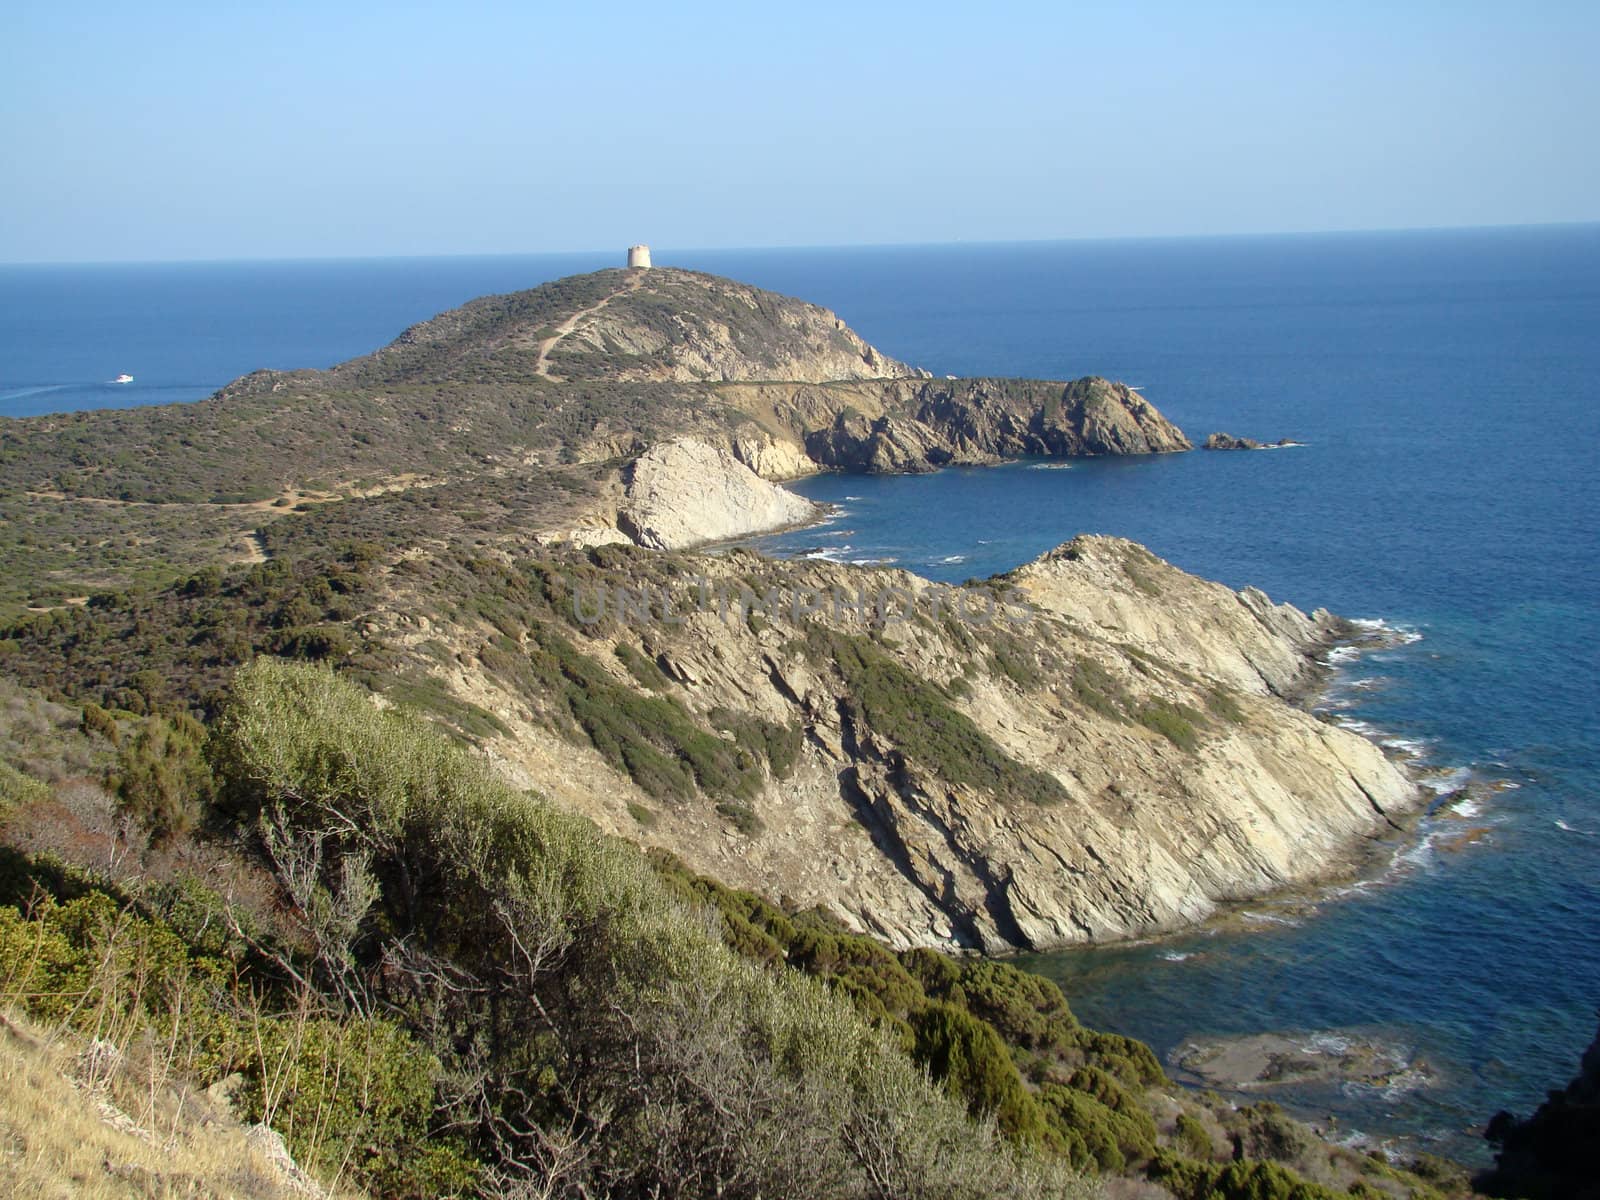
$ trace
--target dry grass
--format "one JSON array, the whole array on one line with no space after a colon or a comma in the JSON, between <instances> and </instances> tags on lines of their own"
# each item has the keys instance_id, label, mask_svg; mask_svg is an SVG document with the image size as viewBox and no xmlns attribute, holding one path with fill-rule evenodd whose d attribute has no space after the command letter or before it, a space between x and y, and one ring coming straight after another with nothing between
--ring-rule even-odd
<instances>
[{"instance_id":1,"label":"dry grass","mask_svg":"<svg viewBox=\"0 0 1600 1200\"><path fill-rule=\"evenodd\" d=\"M15 1015L0 1017L0 1195L88 1200L164 1200L171 1198L214 1197L236 1200L298 1200L329 1194L286 1170L287 1162L260 1128L243 1126L210 1097L141 1067L136 1057L102 1052L76 1038L50 1036Z\"/></svg>"}]
</instances>

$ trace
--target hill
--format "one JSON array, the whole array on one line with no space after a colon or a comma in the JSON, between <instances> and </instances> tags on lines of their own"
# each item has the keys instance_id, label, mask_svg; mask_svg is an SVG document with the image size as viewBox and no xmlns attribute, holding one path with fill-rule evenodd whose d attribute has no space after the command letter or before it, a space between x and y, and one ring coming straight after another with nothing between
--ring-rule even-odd
<instances>
[{"instance_id":1,"label":"hill","mask_svg":"<svg viewBox=\"0 0 1600 1200\"><path fill-rule=\"evenodd\" d=\"M1375 747L1296 708L1343 623L1190 577L1129 542L1082 537L1005 576L951 588L894 571L696 551L701 543L808 516L773 480L821 469L910 472L1007 456L1174 452L1189 442L1139 395L1111 381L935 380L870 348L826 310L690 271L602 272L466 305L332 370L254 374L192 407L54 416L0 424L0 555L9 619L0 632L0 1003L68 1038L172 1055L199 1084L234 1078L244 1115L279 1130L303 1165L377 1195L1081 1196L1103 1175L1129 1195L1286 1200L1460 1193L1452 1174L1422 1178L1325 1143L1274 1109L1185 1094L1138 1042L1082 1028L1055 987L1001 962L943 952L1045 947L1153 933L1203 919L1235 900L1348 870L1418 804L1419 792Z\"/></svg>"},{"instance_id":2,"label":"hill","mask_svg":"<svg viewBox=\"0 0 1600 1200\"><path fill-rule=\"evenodd\" d=\"M873 349L824 309L712 276L683 271L601 271L470 304L408 330L386 348L326 371L256 372L198 404L0 420L0 606L46 605L124 585L168 580L199 564L250 561L270 542L304 537L298 517L331 504L349 505L332 523L382 537L442 546L465 536L495 540L565 537L581 527L617 528L627 464L653 444L686 435L726 449L744 466L771 480L825 469L912 470L1026 454L1138 453L1189 448L1189 443L1141 398L1116 385L1002 380L935 381ZM403 496L404 522L389 521Z\"/></svg>"}]
</instances>

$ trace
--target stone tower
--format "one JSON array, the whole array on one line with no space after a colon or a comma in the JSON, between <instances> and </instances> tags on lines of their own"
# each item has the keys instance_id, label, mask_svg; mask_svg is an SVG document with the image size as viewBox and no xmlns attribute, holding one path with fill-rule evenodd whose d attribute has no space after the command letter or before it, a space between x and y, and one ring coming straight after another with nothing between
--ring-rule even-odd
<instances>
[{"instance_id":1,"label":"stone tower","mask_svg":"<svg viewBox=\"0 0 1600 1200\"><path fill-rule=\"evenodd\" d=\"M652 265L649 246L640 244L629 247L627 254L627 268L649 269Z\"/></svg>"}]
</instances>

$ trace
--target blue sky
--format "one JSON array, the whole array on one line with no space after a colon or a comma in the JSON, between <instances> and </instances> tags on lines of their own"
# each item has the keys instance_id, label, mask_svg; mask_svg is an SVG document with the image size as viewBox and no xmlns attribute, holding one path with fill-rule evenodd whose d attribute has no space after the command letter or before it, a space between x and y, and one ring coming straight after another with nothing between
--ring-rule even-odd
<instances>
[{"instance_id":1,"label":"blue sky","mask_svg":"<svg viewBox=\"0 0 1600 1200\"><path fill-rule=\"evenodd\" d=\"M1600 110L1600 4L1241 4L737 4L351 3L253 5L12 0L0 8L0 262L530 252L607 248L638 240L676 247L824 245L1204 234L1600 220L1600 162L1593 123Z\"/></svg>"}]
</instances>

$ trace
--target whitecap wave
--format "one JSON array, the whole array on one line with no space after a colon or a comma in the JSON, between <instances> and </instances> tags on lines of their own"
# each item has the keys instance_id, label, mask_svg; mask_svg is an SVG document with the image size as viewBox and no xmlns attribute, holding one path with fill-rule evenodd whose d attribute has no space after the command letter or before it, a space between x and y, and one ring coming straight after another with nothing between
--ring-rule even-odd
<instances>
[{"instance_id":1,"label":"whitecap wave","mask_svg":"<svg viewBox=\"0 0 1600 1200\"><path fill-rule=\"evenodd\" d=\"M1376 1096L1386 1101L1393 1101L1408 1093L1427 1086L1433 1081L1428 1072L1412 1068L1400 1071L1389 1077L1382 1083L1369 1083L1357 1081L1345 1081L1340 1090L1349 1097Z\"/></svg>"},{"instance_id":2,"label":"whitecap wave","mask_svg":"<svg viewBox=\"0 0 1600 1200\"><path fill-rule=\"evenodd\" d=\"M967 556L963 554L949 555L936 560L940 563L945 564L955 564L967 561Z\"/></svg>"},{"instance_id":3,"label":"whitecap wave","mask_svg":"<svg viewBox=\"0 0 1600 1200\"><path fill-rule=\"evenodd\" d=\"M1072 464L1051 462L1049 463L1042 463L1030 464L1028 469L1033 470L1069 470L1073 469Z\"/></svg>"},{"instance_id":4,"label":"whitecap wave","mask_svg":"<svg viewBox=\"0 0 1600 1200\"><path fill-rule=\"evenodd\" d=\"M1362 719L1351 717L1340 716L1336 718L1336 722L1340 727L1364 737L1375 738L1381 735L1382 731L1376 726Z\"/></svg>"},{"instance_id":5,"label":"whitecap wave","mask_svg":"<svg viewBox=\"0 0 1600 1200\"><path fill-rule=\"evenodd\" d=\"M1443 767L1419 779L1420 784L1440 796L1446 796L1461 790L1473 779L1473 773L1470 767L1463 766Z\"/></svg>"},{"instance_id":6,"label":"whitecap wave","mask_svg":"<svg viewBox=\"0 0 1600 1200\"><path fill-rule=\"evenodd\" d=\"M1405 757L1418 758L1425 757L1433 739L1397 736L1384 736L1378 740L1380 745Z\"/></svg>"},{"instance_id":7,"label":"whitecap wave","mask_svg":"<svg viewBox=\"0 0 1600 1200\"><path fill-rule=\"evenodd\" d=\"M1348 624L1362 635L1368 644L1359 648L1370 649L1374 647L1369 643L1379 643L1383 648L1410 645L1423 640L1423 634L1413 626L1392 623L1382 618L1348 618Z\"/></svg>"},{"instance_id":8,"label":"whitecap wave","mask_svg":"<svg viewBox=\"0 0 1600 1200\"><path fill-rule=\"evenodd\" d=\"M1300 1045L1300 1049L1306 1053L1341 1057L1348 1054L1353 1044L1350 1038L1330 1033L1317 1033Z\"/></svg>"},{"instance_id":9,"label":"whitecap wave","mask_svg":"<svg viewBox=\"0 0 1600 1200\"><path fill-rule=\"evenodd\" d=\"M1194 952L1170 951L1164 951L1158 956L1164 960L1172 962L1182 962L1195 957Z\"/></svg>"},{"instance_id":10,"label":"whitecap wave","mask_svg":"<svg viewBox=\"0 0 1600 1200\"><path fill-rule=\"evenodd\" d=\"M1242 920L1258 924L1267 924L1288 927L1295 927L1300 925L1301 921L1295 918L1262 912L1247 911L1241 914Z\"/></svg>"},{"instance_id":11,"label":"whitecap wave","mask_svg":"<svg viewBox=\"0 0 1600 1200\"><path fill-rule=\"evenodd\" d=\"M1416 843L1398 853L1393 860L1393 872L1398 873L1407 873L1411 871L1427 871L1437 866L1437 856L1436 847L1441 835L1440 831L1434 830L1427 833Z\"/></svg>"},{"instance_id":12,"label":"whitecap wave","mask_svg":"<svg viewBox=\"0 0 1600 1200\"><path fill-rule=\"evenodd\" d=\"M1579 835L1585 837L1600 837L1600 832L1579 828L1570 824L1563 819L1557 817L1553 823L1563 831Z\"/></svg>"}]
</instances>

